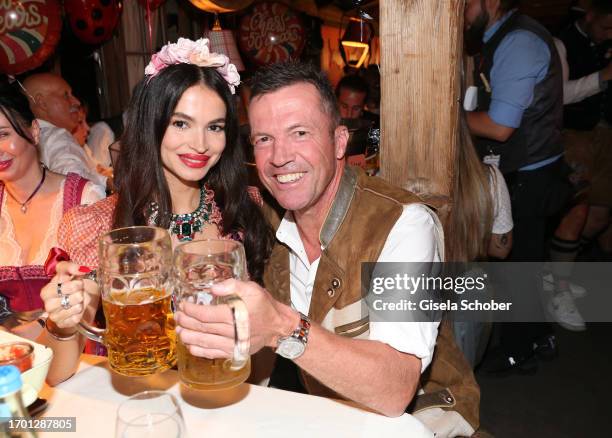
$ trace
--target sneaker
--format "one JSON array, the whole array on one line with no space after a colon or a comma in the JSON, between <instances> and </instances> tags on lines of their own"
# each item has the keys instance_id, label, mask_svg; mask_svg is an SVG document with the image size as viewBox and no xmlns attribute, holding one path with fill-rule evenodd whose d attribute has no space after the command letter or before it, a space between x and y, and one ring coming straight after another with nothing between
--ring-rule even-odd
<instances>
[{"instance_id":1,"label":"sneaker","mask_svg":"<svg viewBox=\"0 0 612 438\"><path fill-rule=\"evenodd\" d=\"M571 293L572 297L577 299L584 298L587 294L587 290L583 287L579 285L573 283L569 283L569 289ZM554 281L553 276L550 272L542 277L543 281L543 290L546 292L554 292Z\"/></svg>"},{"instance_id":2,"label":"sneaker","mask_svg":"<svg viewBox=\"0 0 612 438\"><path fill-rule=\"evenodd\" d=\"M539 360L550 361L554 359L558 356L558 349L555 335L550 335L540 338L533 343L533 350Z\"/></svg>"},{"instance_id":3,"label":"sneaker","mask_svg":"<svg viewBox=\"0 0 612 438\"><path fill-rule=\"evenodd\" d=\"M568 330L573 331L583 331L586 329L585 322L575 305L574 300L568 290L554 294L548 304L548 311L557 323Z\"/></svg>"}]
</instances>

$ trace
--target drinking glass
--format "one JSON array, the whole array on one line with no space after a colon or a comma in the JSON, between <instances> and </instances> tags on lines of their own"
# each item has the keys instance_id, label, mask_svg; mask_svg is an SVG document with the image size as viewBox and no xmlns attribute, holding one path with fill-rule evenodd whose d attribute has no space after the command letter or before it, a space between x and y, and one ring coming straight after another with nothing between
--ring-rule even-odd
<instances>
[{"instance_id":1,"label":"drinking glass","mask_svg":"<svg viewBox=\"0 0 612 438\"><path fill-rule=\"evenodd\" d=\"M135 394L120 404L117 411L116 428L115 438L154 438L158 437L169 438L186 438L186 429L182 413L176 398L171 394L161 391L146 391Z\"/></svg>"},{"instance_id":2,"label":"drinking glass","mask_svg":"<svg viewBox=\"0 0 612 438\"><path fill-rule=\"evenodd\" d=\"M243 244L232 240L213 240L209 239L180 244L174 251L174 264L176 288L175 295L177 302L189 302L201 305L211 305L226 304L231 307L235 328L235 344L233 357L229 359L209 359L193 356L179 338L177 347L179 377L184 384L192 388L206 390L226 389L239 385L247 379L250 373L249 340L248 313L243 301L237 296L215 297L209 291L213 284L231 278L242 280L247 279L246 260Z\"/></svg>"},{"instance_id":3,"label":"drinking glass","mask_svg":"<svg viewBox=\"0 0 612 438\"><path fill-rule=\"evenodd\" d=\"M172 270L172 252L170 236L165 229L154 227L138 226L113 230L102 237L99 242L99 264L97 279L101 293L103 309L106 321L106 329L95 328L81 322L78 327L79 331L89 338L102 343L107 347L110 368L120 374L130 376L143 376L163 371L173 366L176 360L176 338L172 302L171 274Z\"/></svg>"}]
</instances>

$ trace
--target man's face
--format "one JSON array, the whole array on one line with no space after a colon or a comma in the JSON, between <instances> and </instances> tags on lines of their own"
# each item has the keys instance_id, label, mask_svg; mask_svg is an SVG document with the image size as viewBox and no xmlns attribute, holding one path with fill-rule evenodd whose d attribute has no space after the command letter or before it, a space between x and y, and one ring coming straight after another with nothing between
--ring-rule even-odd
<instances>
[{"instance_id":1,"label":"man's face","mask_svg":"<svg viewBox=\"0 0 612 438\"><path fill-rule=\"evenodd\" d=\"M40 94L40 104L43 108L44 116L43 118L54 125L72 132L77 128L80 120L80 103L72 94L71 88L61 77L54 77L50 83L46 84L45 91Z\"/></svg>"},{"instance_id":2,"label":"man's face","mask_svg":"<svg viewBox=\"0 0 612 438\"><path fill-rule=\"evenodd\" d=\"M596 44L600 44L608 40L612 40L612 14L604 15L594 15L590 13L586 16L587 26L587 32L592 41Z\"/></svg>"},{"instance_id":3,"label":"man's face","mask_svg":"<svg viewBox=\"0 0 612 438\"><path fill-rule=\"evenodd\" d=\"M348 138L348 132L344 126L339 126L332 133L330 117L324 110L318 90L312 84L300 83L284 87L274 92L259 96L252 100L249 110L249 118L251 129L251 141L254 147L254 153L259 176L262 182L282 207L288 210L304 212L309 210L322 211L330 205L335 194L330 184L334 179L340 177L344 163L343 158Z\"/></svg>"},{"instance_id":4,"label":"man's face","mask_svg":"<svg viewBox=\"0 0 612 438\"><path fill-rule=\"evenodd\" d=\"M482 44L482 40L489 23L490 15L486 5L485 0L469 0L466 4L464 20L464 35L466 46L470 55L476 53Z\"/></svg>"},{"instance_id":5,"label":"man's face","mask_svg":"<svg viewBox=\"0 0 612 438\"><path fill-rule=\"evenodd\" d=\"M361 117L365 105L366 93L343 87L339 90L338 101L341 117L348 119L356 119Z\"/></svg>"}]
</instances>

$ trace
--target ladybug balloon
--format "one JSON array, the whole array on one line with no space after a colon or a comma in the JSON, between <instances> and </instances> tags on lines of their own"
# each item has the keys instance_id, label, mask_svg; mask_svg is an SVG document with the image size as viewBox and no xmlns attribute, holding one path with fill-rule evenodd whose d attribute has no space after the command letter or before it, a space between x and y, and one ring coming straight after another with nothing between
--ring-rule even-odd
<instances>
[{"instance_id":1,"label":"ladybug balloon","mask_svg":"<svg viewBox=\"0 0 612 438\"><path fill-rule=\"evenodd\" d=\"M118 22L120 17L122 6L120 0L64 0L64 9L73 32L80 40L88 44L97 45L102 43L111 38L112 33Z\"/></svg>"}]
</instances>

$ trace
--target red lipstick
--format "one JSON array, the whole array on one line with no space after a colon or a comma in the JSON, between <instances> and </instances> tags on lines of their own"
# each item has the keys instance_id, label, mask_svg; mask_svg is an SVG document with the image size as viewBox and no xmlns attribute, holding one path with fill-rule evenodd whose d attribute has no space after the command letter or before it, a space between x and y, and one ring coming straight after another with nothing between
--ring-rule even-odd
<instances>
[{"instance_id":1,"label":"red lipstick","mask_svg":"<svg viewBox=\"0 0 612 438\"><path fill-rule=\"evenodd\" d=\"M12 164L13 160L12 159L8 159L10 160L0 161L0 171L3 171L9 168Z\"/></svg>"},{"instance_id":2,"label":"red lipstick","mask_svg":"<svg viewBox=\"0 0 612 438\"><path fill-rule=\"evenodd\" d=\"M205 167L207 163L210 158L208 155L202 154L180 154L179 157L184 164L189 167L194 168L201 168Z\"/></svg>"}]
</instances>

